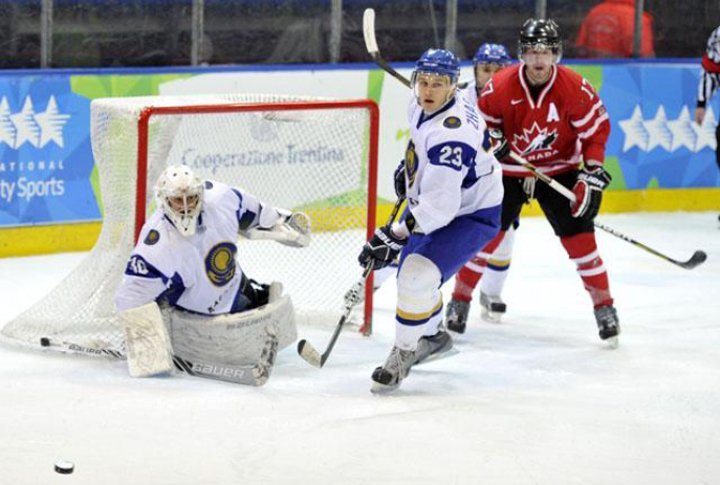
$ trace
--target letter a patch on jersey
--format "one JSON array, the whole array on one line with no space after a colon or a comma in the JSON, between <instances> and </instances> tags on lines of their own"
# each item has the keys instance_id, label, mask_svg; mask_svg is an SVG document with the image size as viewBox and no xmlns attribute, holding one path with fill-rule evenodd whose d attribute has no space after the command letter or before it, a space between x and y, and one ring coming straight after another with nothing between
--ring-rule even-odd
<instances>
[{"instance_id":1,"label":"letter a patch on jersey","mask_svg":"<svg viewBox=\"0 0 720 485\"><path fill-rule=\"evenodd\" d=\"M547 120L546 118L546 122L558 121L560 120L556 106L554 102L551 102L549 106Z\"/></svg>"}]
</instances>

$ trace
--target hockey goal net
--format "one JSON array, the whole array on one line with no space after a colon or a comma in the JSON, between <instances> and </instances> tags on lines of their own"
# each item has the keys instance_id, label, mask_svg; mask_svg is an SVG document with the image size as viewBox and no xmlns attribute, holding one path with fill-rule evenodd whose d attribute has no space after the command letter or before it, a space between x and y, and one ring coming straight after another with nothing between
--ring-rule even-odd
<instances>
[{"instance_id":1,"label":"hockey goal net","mask_svg":"<svg viewBox=\"0 0 720 485\"><path fill-rule=\"evenodd\" d=\"M355 260L363 242L374 229L376 192L379 108L370 100L341 101L278 95L206 95L98 99L91 103L91 140L102 193L103 223L99 239L85 260L45 298L2 328L1 337L17 343L92 354L117 354L124 352L124 335L112 301L146 215L155 209L153 187L158 176L168 164L187 164L201 176L244 188L270 205L308 213L312 220L313 237L309 248L290 248L272 241L238 240L238 263L248 276L262 282L281 281L298 311L299 323L334 324L343 312L343 295L362 274ZM368 324L373 296L367 290L363 315Z\"/></svg>"}]
</instances>

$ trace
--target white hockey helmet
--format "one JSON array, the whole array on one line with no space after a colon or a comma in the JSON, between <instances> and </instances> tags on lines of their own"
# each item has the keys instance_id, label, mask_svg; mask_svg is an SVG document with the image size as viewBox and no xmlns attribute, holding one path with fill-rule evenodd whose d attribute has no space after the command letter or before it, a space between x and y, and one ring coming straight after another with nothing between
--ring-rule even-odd
<instances>
[{"instance_id":1,"label":"white hockey helmet","mask_svg":"<svg viewBox=\"0 0 720 485\"><path fill-rule=\"evenodd\" d=\"M193 236L196 231L198 218L202 209L204 188L204 183L189 167L182 165L171 165L166 168L159 177L155 188L157 201L164 213L183 236Z\"/></svg>"}]
</instances>

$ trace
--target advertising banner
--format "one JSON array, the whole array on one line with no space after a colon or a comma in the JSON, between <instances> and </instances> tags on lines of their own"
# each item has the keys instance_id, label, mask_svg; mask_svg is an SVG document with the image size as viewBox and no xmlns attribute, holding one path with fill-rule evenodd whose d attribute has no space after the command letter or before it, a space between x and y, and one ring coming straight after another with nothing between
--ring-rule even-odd
<instances>
[{"instance_id":1,"label":"advertising banner","mask_svg":"<svg viewBox=\"0 0 720 485\"><path fill-rule=\"evenodd\" d=\"M88 129L89 125L89 100L71 92L69 76L44 76L0 77L0 226L82 221L101 218L90 179L93 167Z\"/></svg>"},{"instance_id":2,"label":"advertising banner","mask_svg":"<svg viewBox=\"0 0 720 485\"><path fill-rule=\"evenodd\" d=\"M368 65L336 69L260 68L253 70L206 69L153 72L136 71L131 73L67 74L39 70L37 75L13 74L0 75L0 228L5 227L99 221L102 217L97 175L93 162L90 137L90 101L98 97L170 94L226 93L232 92L293 94L342 99L372 98L380 105L381 121L378 192L381 199L393 200L392 173L404 153L409 134L406 115L412 92L376 67ZM629 63L585 64L567 64L590 80L597 89L610 114L612 129L606 152L606 165L614 176L610 190L635 190L651 188L711 188L720 186L720 175L715 160L717 118L720 114L720 95L710 102L702 126L693 122L700 63ZM397 66L401 73L410 76L411 64ZM463 69L463 78L471 77L471 66L466 63Z\"/></svg>"},{"instance_id":3,"label":"advertising banner","mask_svg":"<svg viewBox=\"0 0 720 485\"><path fill-rule=\"evenodd\" d=\"M611 188L615 190L655 188L695 188L720 186L720 172L715 162L717 116L720 96L716 96L707 107L705 117L701 126L694 122L695 103L700 71L699 64L611 64L602 67L602 85L600 93L612 120L612 130L606 153L609 161L618 162L622 175L622 180L614 179Z\"/></svg>"}]
</instances>

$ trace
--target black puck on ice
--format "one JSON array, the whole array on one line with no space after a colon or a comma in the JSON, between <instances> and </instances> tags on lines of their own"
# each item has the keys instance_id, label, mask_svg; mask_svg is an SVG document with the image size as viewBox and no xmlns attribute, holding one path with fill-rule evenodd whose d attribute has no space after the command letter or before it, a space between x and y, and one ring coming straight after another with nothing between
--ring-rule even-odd
<instances>
[{"instance_id":1,"label":"black puck on ice","mask_svg":"<svg viewBox=\"0 0 720 485\"><path fill-rule=\"evenodd\" d=\"M40 340L40 344L42 347L46 347L50 346L50 342L49 338L45 337L42 337Z\"/></svg>"},{"instance_id":2,"label":"black puck on ice","mask_svg":"<svg viewBox=\"0 0 720 485\"><path fill-rule=\"evenodd\" d=\"M62 460L55 463L54 469L56 473L63 474L72 474L74 470L74 464L68 461Z\"/></svg>"}]
</instances>

